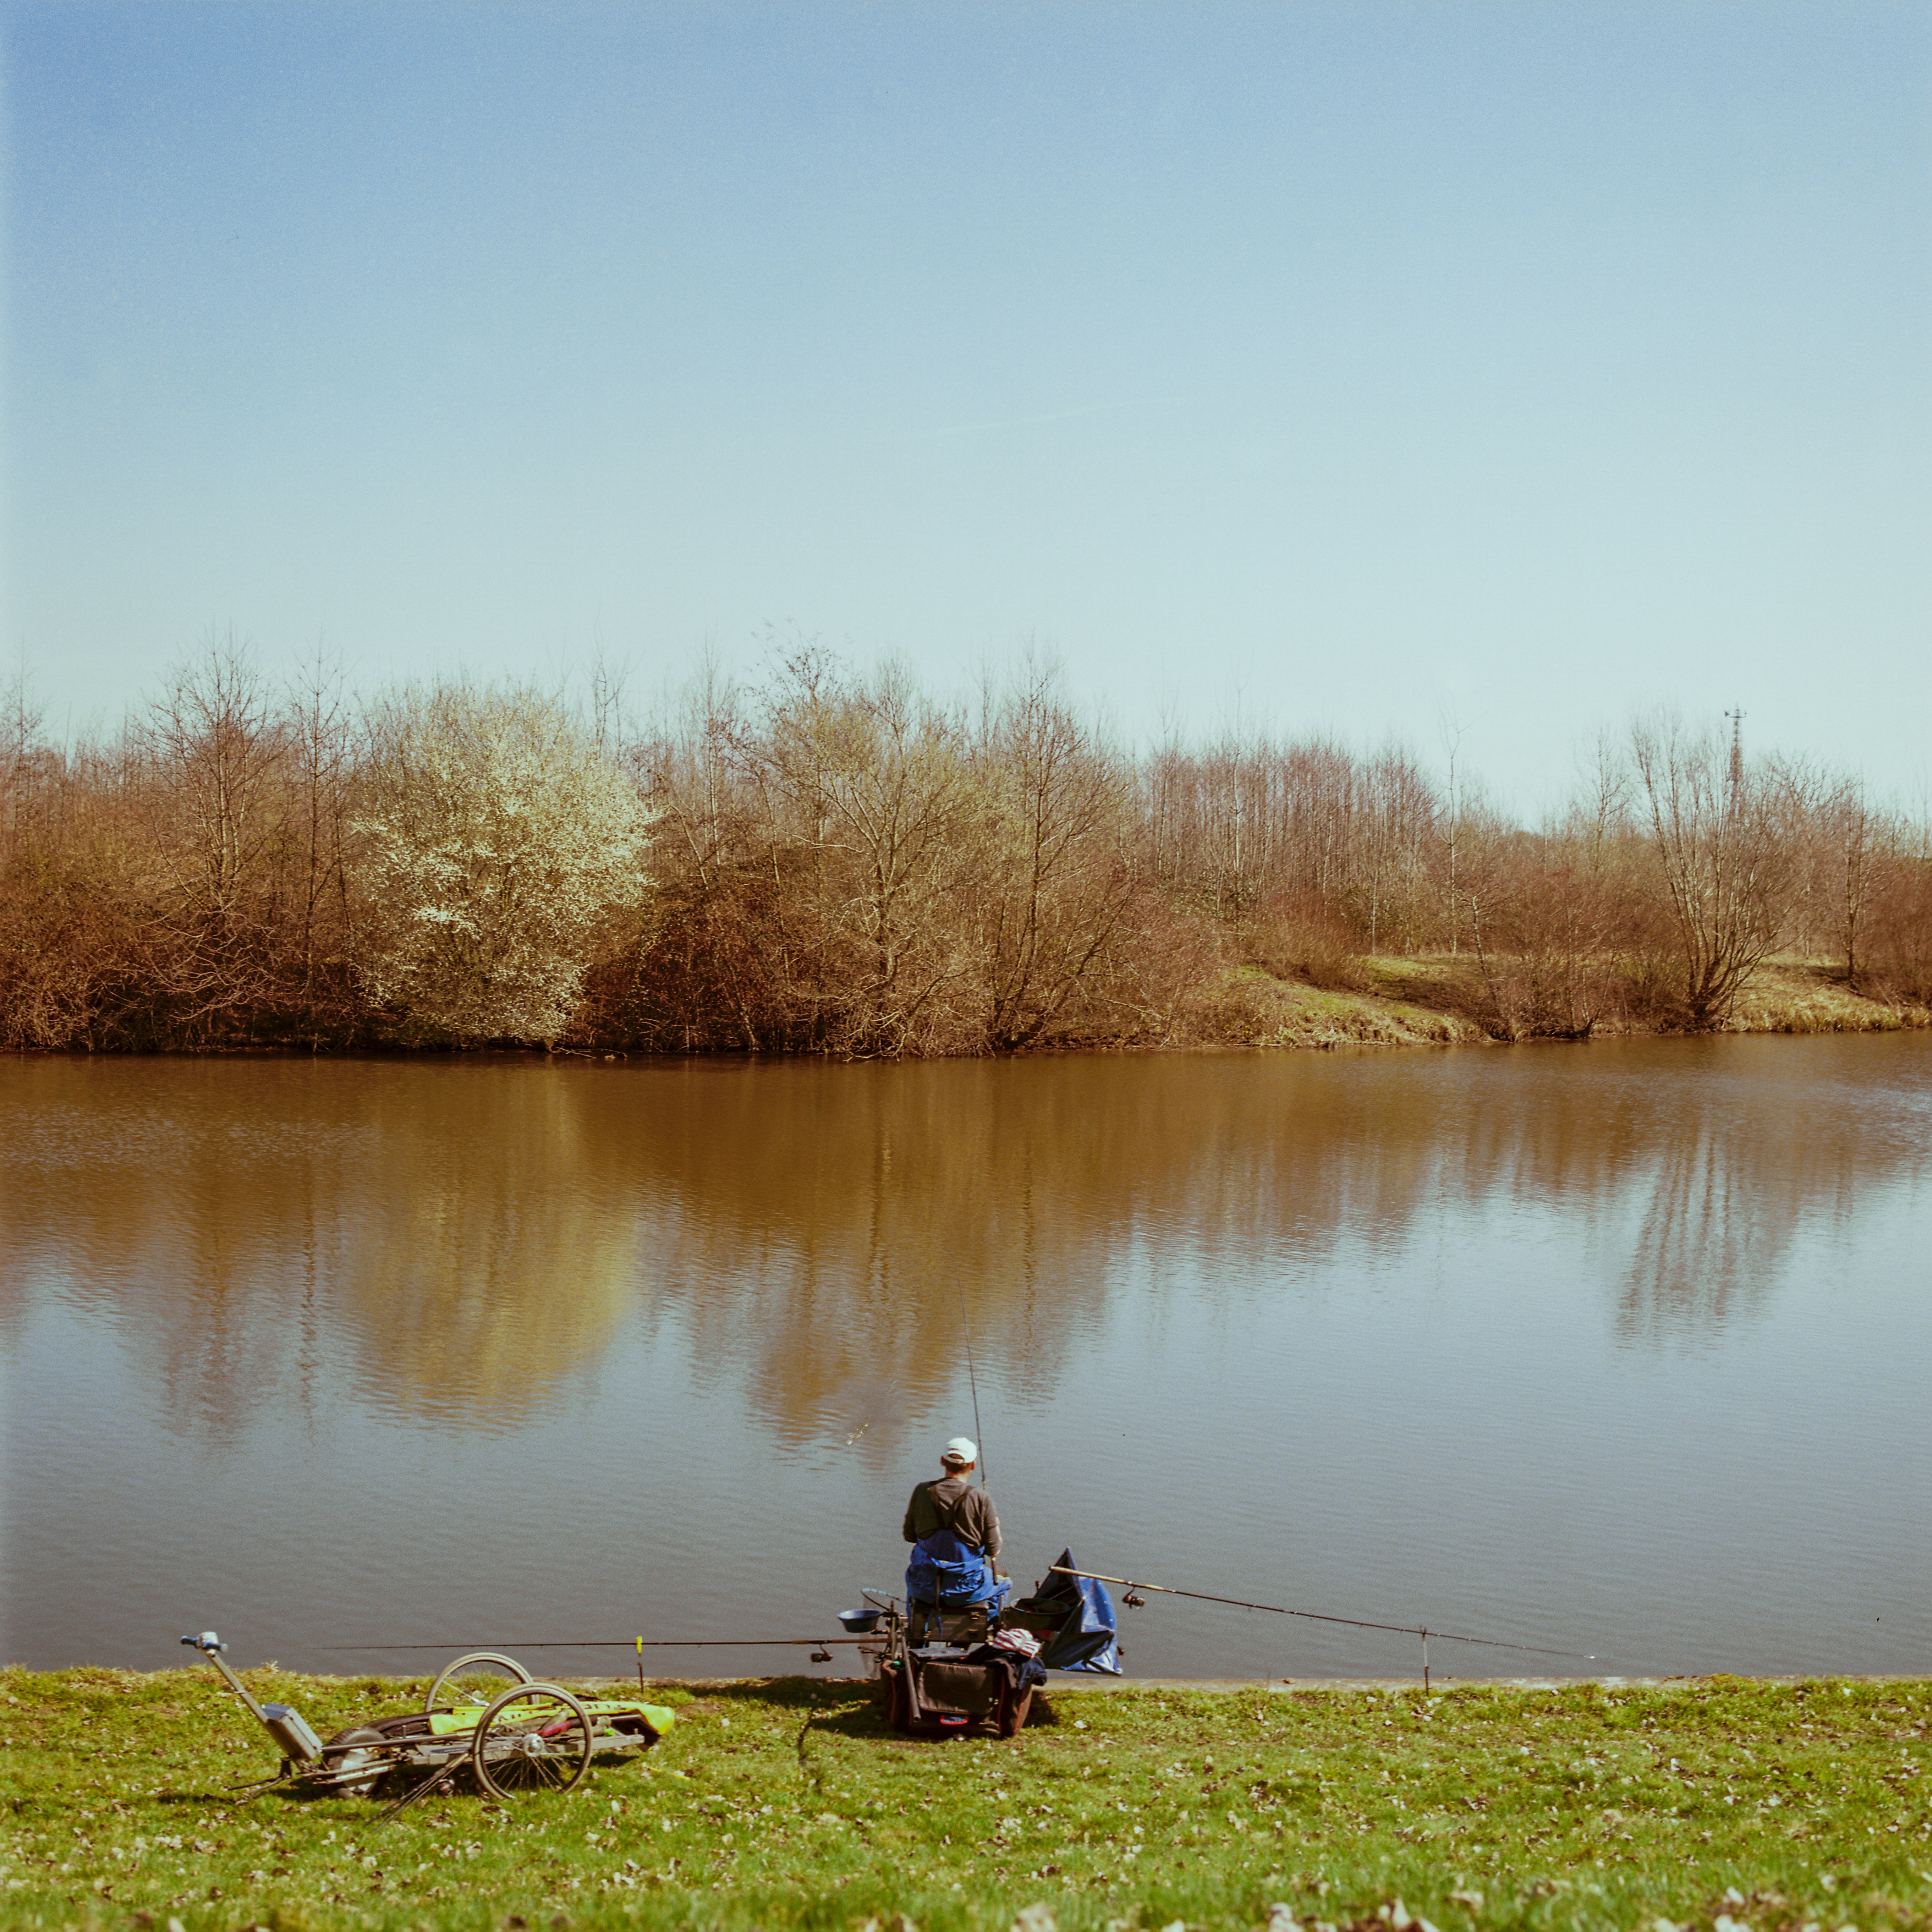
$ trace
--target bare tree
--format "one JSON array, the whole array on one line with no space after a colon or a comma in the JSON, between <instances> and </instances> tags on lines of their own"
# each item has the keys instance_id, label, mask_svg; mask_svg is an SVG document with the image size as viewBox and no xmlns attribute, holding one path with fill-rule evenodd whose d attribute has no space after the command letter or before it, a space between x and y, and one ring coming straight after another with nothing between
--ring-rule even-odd
<instances>
[{"instance_id":1,"label":"bare tree","mask_svg":"<svg viewBox=\"0 0 1932 1932\"><path fill-rule=\"evenodd\" d=\"M615 760L621 757L626 740L624 712L630 674L628 662L614 662L600 644L594 655L590 670L588 695L592 741L600 752Z\"/></svg>"},{"instance_id":2,"label":"bare tree","mask_svg":"<svg viewBox=\"0 0 1932 1932\"><path fill-rule=\"evenodd\" d=\"M1012 1051L1034 1042L1058 1021L1112 935L1133 891L1132 874L1122 854L1130 788L1117 759L1063 699L1058 670L1028 659L1002 700L988 710L977 749L985 864L979 868L986 1039L996 1051Z\"/></svg>"},{"instance_id":3,"label":"bare tree","mask_svg":"<svg viewBox=\"0 0 1932 1932\"><path fill-rule=\"evenodd\" d=\"M244 890L272 835L272 782L281 749L274 733L267 687L250 650L230 632L209 638L196 652L177 663L148 712L148 740L170 776L171 800L182 812L179 890L192 916L208 924L219 938L232 935L240 917Z\"/></svg>"},{"instance_id":4,"label":"bare tree","mask_svg":"<svg viewBox=\"0 0 1932 1932\"><path fill-rule=\"evenodd\" d=\"M162 878L149 944L149 958L164 987L165 1025L193 1042L206 1042L237 1031L250 1034L264 1012L275 1006L286 824L281 784L286 748L266 681L250 647L232 632L211 633L172 668L134 736L147 823Z\"/></svg>"},{"instance_id":5,"label":"bare tree","mask_svg":"<svg viewBox=\"0 0 1932 1932\"><path fill-rule=\"evenodd\" d=\"M1875 992L1891 998L1932 1004L1932 809L1922 795L1916 812L1898 812L1886 822L1872 859L1874 879L1862 925L1861 974L1866 975Z\"/></svg>"},{"instance_id":6,"label":"bare tree","mask_svg":"<svg viewBox=\"0 0 1932 1932\"><path fill-rule=\"evenodd\" d=\"M1722 1025L1740 988L1779 940L1796 868L1785 815L1789 797L1778 776L1734 757L1710 731L1692 734L1673 716L1663 715L1634 725L1630 741L1662 891L1667 903L1678 953L1680 995L1688 1024L1696 1030Z\"/></svg>"},{"instance_id":7,"label":"bare tree","mask_svg":"<svg viewBox=\"0 0 1932 1932\"><path fill-rule=\"evenodd\" d=\"M347 851L352 718L340 657L319 643L289 680L283 709L297 833L293 891L301 1003L313 1019L320 1019L324 1004L339 1012L348 992L346 976L340 969L353 951Z\"/></svg>"},{"instance_id":8,"label":"bare tree","mask_svg":"<svg viewBox=\"0 0 1932 1932\"><path fill-rule=\"evenodd\" d=\"M1406 950L1420 938L1427 850L1437 831L1438 813L1435 794L1413 758L1398 746L1390 745L1370 760L1359 778L1360 807L1343 872L1347 880L1342 900L1366 938L1368 952Z\"/></svg>"},{"instance_id":9,"label":"bare tree","mask_svg":"<svg viewBox=\"0 0 1932 1932\"><path fill-rule=\"evenodd\" d=\"M1467 728L1446 706L1438 706L1438 730L1444 753L1447 774L1442 824L1446 862L1444 888L1449 910L1450 950L1453 958L1460 950L1460 926L1456 908L1461 886L1459 866L1468 784L1460 766L1460 748Z\"/></svg>"},{"instance_id":10,"label":"bare tree","mask_svg":"<svg viewBox=\"0 0 1932 1932\"><path fill-rule=\"evenodd\" d=\"M851 680L824 653L807 649L790 658L770 696L758 773L790 851L775 856L802 887L814 928L808 951L830 970L815 993L830 1028L825 1043L854 1054L916 1050L940 1016L936 1004L965 970L957 941L957 892L968 790L961 724L917 692L904 667L890 662L864 679Z\"/></svg>"},{"instance_id":11,"label":"bare tree","mask_svg":"<svg viewBox=\"0 0 1932 1932\"><path fill-rule=\"evenodd\" d=\"M20 829L28 809L28 797L45 752L42 736L45 710L34 697L24 653L0 697L0 862L4 862L16 851Z\"/></svg>"},{"instance_id":12,"label":"bare tree","mask_svg":"<svg viewBox=\"0 0 1932 1932\"><path fill-rule=\"evenodd\" d=\"M1846 776L1826 789L1816 814L1824 874L1819 898L1825 908L1848 986L1858 990L1864 960L1862 950L1873 898L1883 874L1890 828L1871 807L1862 778Z\"/></svg>"}]
</instances>

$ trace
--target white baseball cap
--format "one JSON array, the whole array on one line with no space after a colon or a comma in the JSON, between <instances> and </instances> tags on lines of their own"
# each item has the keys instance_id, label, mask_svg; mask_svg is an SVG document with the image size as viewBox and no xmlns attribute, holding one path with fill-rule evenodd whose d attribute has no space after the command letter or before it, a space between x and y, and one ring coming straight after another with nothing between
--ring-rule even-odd
<instances>
[{"instance_id":1,"label":"white baseball cap","mask_svg":"<svg viewBox=\"0 0 1932 1932\"><path fill-rule=\"evenodd\" d=\"M952 1438L946 1444L940 1458L943 1464L967 1466L977 1463L977 1447L970 1439L962 1437Z\"/></svg>"}]
</instances>

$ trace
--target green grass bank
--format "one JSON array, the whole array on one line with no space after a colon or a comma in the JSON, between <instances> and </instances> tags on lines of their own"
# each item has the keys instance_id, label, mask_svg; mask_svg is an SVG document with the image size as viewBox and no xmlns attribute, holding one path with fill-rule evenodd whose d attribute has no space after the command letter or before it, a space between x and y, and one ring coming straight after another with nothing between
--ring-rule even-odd
<instances>
[{"instance_id":1,"label":"green grass bank","mask_svg":"<svg viewBox=\"0 0 1932 1932\"><path fill-rule=\"evenodd\" d=\"M1494 1013L1470 958L1440 956L1360 957L1348 962L1346 979L1318 986L1298 976L1278 976L1254 965L1228 968L1192 1010L1173 1042L1316 1048L1363 1045L1397 1046L1484 1044L1497 1038ZM1736 1035L1887 1032L1932 1028L1932 1008L1907 999L1877 997L1850 988L1829 961L1785 957L1765 962L1741 989L1721 1032ZM1664 1021L1636 1018L1612 1000L1596 1018L1592 1032L1598 1038L1670 1036L1678 1030ZM1505 974L1519 962L1497 962Z\"/></svg>"},{"instance_id":2,"label":"green grass bank","mask_svg":"<svg viewBox=\"0 0 1932 1932\"><path fill-rule=\"evenodd\" d=\"M789 1680L657 1687L680 1724L640 1764L598 1768L574 1792L494 1806L462 1791L376 1826L378 1801L269 1796L231 1808L220 1787L274 1768L268 1741L206 1672L0 1672L0 1922L8 1928L792 1928L1004 1932L1027 1907L1044 1906L1061 1932L1266 1927L1271 1921L1388 1932L1564 1927L1791 1932L1932 1926L1932 1682L1693 1680L1658 1684L1237 1689L1157 1686L1048 1692L1019 1739L908 1742L885 1729L867 1684ZM410 1708L426 1681L306 1678L267 1668L245 1674L256 1696L296 1704L323 1736L362 1714Z\"/></svg>"}]
</instances>

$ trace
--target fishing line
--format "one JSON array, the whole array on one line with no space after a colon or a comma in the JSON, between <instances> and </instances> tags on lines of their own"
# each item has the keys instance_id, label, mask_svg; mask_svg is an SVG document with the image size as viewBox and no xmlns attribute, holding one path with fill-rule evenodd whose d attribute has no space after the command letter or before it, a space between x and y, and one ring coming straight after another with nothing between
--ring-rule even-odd
<instances>
[{"instance_id":1,"label":"fishing line","mask_svg":"<svg viewBox=\"0 0 1932 1932\"><path fill-rule=\"evenodd\" d=\"M1598 1654L1585 1654L1508 1641L1458 1635L1426 1627L1399 1625L1287 1608L1091 1573L1055 1564L1049 1567L1054 1574L1123 1586L1130 1592L1143 1590L1358 1628L1418 1635L1426 1645L1430 1637L1486 1647L1504 1648L1526 1653L1600 1661Z\"/></svg>"}]
</instances>

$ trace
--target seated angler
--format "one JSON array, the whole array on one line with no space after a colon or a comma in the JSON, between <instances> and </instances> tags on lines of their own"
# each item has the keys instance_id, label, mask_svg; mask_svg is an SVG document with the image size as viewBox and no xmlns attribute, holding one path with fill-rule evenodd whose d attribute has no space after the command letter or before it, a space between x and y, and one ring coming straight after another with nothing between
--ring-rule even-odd
<instances>
[{"instance_id":1,"label":"seated angler","mask_svg":"<svg viewBox=\"0 0 1932 1932\"><path fill-rule=\"evenodd\" d=\"M1000 1546L1000 1526L989 1494L968 1481L976 1463L976 1444L964 1437L950 1440L940 1456L944 1475L915 1487L902 1524L904 1540L914 1546L906 1575L909 1609L909 1640L915 1646L929 1642L972 1642L986 1640L990 1613L996 1613L1011 1585L994 1568Z\"/></svg>"}]
</instances>

